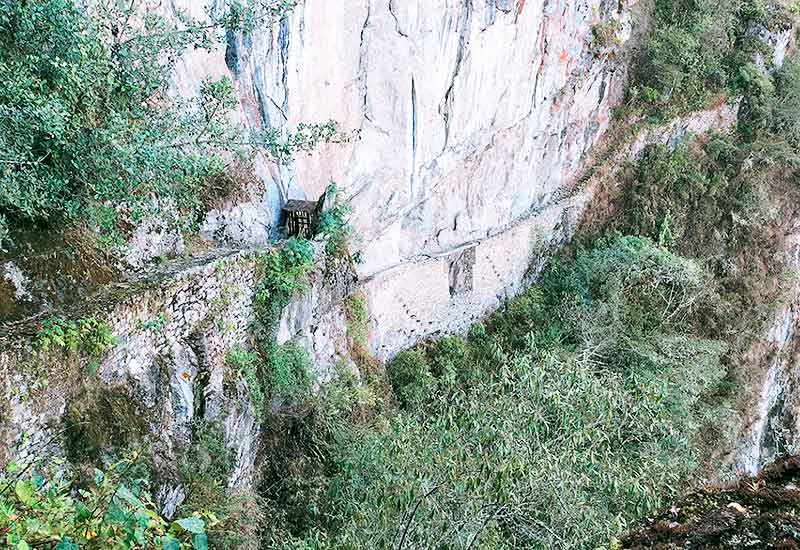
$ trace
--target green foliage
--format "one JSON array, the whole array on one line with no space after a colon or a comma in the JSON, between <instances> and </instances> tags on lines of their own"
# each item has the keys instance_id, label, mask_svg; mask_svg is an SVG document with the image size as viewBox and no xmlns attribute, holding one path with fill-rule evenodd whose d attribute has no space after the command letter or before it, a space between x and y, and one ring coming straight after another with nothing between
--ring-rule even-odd
<instances>
[{"instance_id":1,"label":"green foliage","mask_svg":"<svg viewBox=\"0 0 800 550\"><path fill-rule=\"evenodd\" d=\"M427 359L423 352L417 349L402 351L387 367L387 374L394 392L403 407L411 408L427 400L436 387L436 380L431 374Z\"/></svg>"},{"instance_id":2,"label":"green foliage","mask_svg":"<svg viewBox=\"0 0 800 550\"><path fill-rule=\"evenodd\" d=\"M307 284L307 277L313 266L314 252L310 243L304 239L291 238L284 244L283 248L265 253L260 259L261 282L256 292L255 301L257 323L256 330L260 340L264 342L271 342L282 310L289 302L294 294L304 289Z\"/></svg>"},{"instance_id":3,"label":"green foliage","mask_svg":"<svg viewBox=\"0 0 800 550\"><path fill-rule=\"evenodd\" d=\"M713 94L725 91L742 92L743 76L756 53L766 53L766 47L752 30L757 25L773 26L780 25L783 17L777 5L768 8L761 0L725 0L718 2L707 0L656 0L650 33L645 41L634 74L632 92L634 96L663 116L703 107Z\"/></svg>"},{"instance_id":4,"label":"green foliage","mask_svg":"<svg viewBox=\"0 0 800 550\"><path fill-rule=\"evenodd\" d=\"M143 444L148 433L147 420L147 412L125 387L106 387L91 380L67 404L62 418L66 456L74 465L86 463L100 466L108 458L122 455Z\"/></svg>"},{"instance_id":5,"label":"green foliage","mask_svg":"<svg viewBox=\"0 0 800 550\"><path fill-rule=\"evenodd\" d=\"M16 1L5 3L0 11L0 112L0 145L4 151L0 176L0 210L19 220L45 221L62 216L91 215L97 225L102 226L101 215L115 216L115 211L105 206L106 201L127 204L143 214L144 201L152 193L189 202L200 180L219 167L215 158L196 154L174 145L202 131L207 121L202 107L186 113L153 98L166 94L172 62L184 48L201 40L200 36L184 32L155 16L140 16L120 3L104 3L90 19L69 0L49 0L35 3Z\"/></svg>"},{"instance_id":6,"label":"green foliage","mask_svg":"<svg viewBox=\"0 0 800 550\"><path fill-rule=\"evenodd\" d=\"M611 20L607 21L601 21L591 26L592 38L591 50L597 55L603 54L604 52L619 46L620 42L616 35L620 29L620 23L616 20Z\"/></svg>"},{"instance_id":7,"label":"green foliage","mask_svg":"<svg viewBox=\"0 0 800 550\"><path fill-rule=\"evenodd\" d=\"M734 136L715 135L706 143L680 144L671 149L662 145L654 145L646 148L634 169L633 179L624 190L621 214L613 221L614 227L623 232L674 243L682 253L694 257L713 255L725 242L744 238L748 227L737 222L732 213L744 219L756 200L750 181L736 177L743 152Z\"/></svg>"},{"instance_id":8,"label":"green foliage","mask_svg":"<svg viewBox=\"0 0 800 550\"><path fill-rule=\"evenodd\" d=\"M222 427L220 423L199 420L194 423L192 434L192 448L186 454L186 460L182 467L182 472L189 487L212 490L212 485L217 484L217 489L222 489L230 476L234 465L234 456L225 444ZM199 505L192 509L202 509Z\"/></svg>"},{"instance_id":9,"label":"green foliage","mask_svg":"<svg viewBox=\"0 0 800 550\"><path fill-rule=\"evenodd\" d=\"M5 247L11 244L10 230L8 224L6 217L0 213L0 252L6 251Z\"/></svg>"},{"instance_id":10,"label":"green foliage","mask_svg":"<svg viewBox=\"0 0 800 550\"><path fill-rule=\"evenodd\" d=\"M269 22L282 19L289 15L299 0L257 0L252 2L236 0L229 0L226 4L225 16L219 22L230 30L237 30L248 33L255 29L257 25L263 25L265 21Z\"/></svg>"},{"instance_id":11,"label":"green foliage","mask_svg":"<svg viewBox=\"0 0 800 550\"><path fill-rule=\"evenodd\" d=\"M250 400L253 406L255 414L257 418L263 418L265 407L266 397L259 371L260 358L257 354L247 351L242 346L236 345L226 355L226 361L229 367L233 368L246 382L248 387Z\"/></svg>"},{"instance_id":12,"label":"green foliage","mask_svg":"<svg viewBox=\"0 0 800 550\"><path fill-rule=\"evenodd\" d=\"M725 53L730 46L729 31L733 25L733 2L723 3L717 13L721 15L720 19L715 18L714 6L704 0L657 0L650 35L644 45L641 61L635 72L636 85L642 87L646 99L657 104L666 104L673 100L683 101L686 109L698 108L707 99L710 91L720 90L726 81L724 58Z\"/></svg>"},{"instance_id":13,"label":"green foliage","mask_svg":"<svg viewBox=\"0 0 800 550\"><path fill-rule=\"evenodd\" d=\"M357 548L437 547L460 548L595 548L604 545L630 521L660 505L694 469L700 456L707 397L714 392L724 373L719 363L724 345L697 337L694 327L716 300L708 274L697 265L640 238L622 237L601 241L548 268L541 283L509 304L486 324L473 327L468 340L452 338L398 355L388 372L404 410L379 416L366 425L339 420L320 426L317 414L305 429L316 429L313 448L322 453L325 475L314 487L303 486L302 494L314 503L313 513L293 509L271 532L270 547ZM283 487L309 479L308 472L288 472ZM346 408L337 400L336 411Z\"/></svg>"},{"instance_id":14,"label":"green foliage","mask_svg":"<svg viewBox=\"0 0 800 550\"><path fill-rule=\"evenodd\" d=\"M317 221L316 233L324 235L327 239L326 248L326 253L332 256L336 257L347 256L349 244L353 234L353 230L348 221L349 216L351 211L349 205L343 202L339 199L338 192L334 183L327 189L328 199L333 205L322 212Z\"/></svg>"},{"instance_id":15,"label":"green foliage","mask_svg":"<svg viewBox=\"0 0 800 550\"><path fill-rule=\"evenodd\" d=\"M342 140L335 123L301 124L294 132L268 128L252 135L231 121L230 114L238 102L232 82L226 78L205 81L196 100L168 100L172 67L187 48L211 48L226 28L243 30L257 23L271 22L288 14L295 1L230 2L208 21L198 21L181 14L175 21L156 15L141 2L102 2L87 11L70 0L46 0L39 2L12 0L0 6L0 151L0 214L14 224L85 220L99 232L103 241L114 246L123 243L125 227L149 217L158 217L177 228L189 229L200 214L203 185L226 168L222 158L265 150L278 162L289 162L294 152L307 152L322 142Z\"/></svg>"},{"instance_id":16,"label":"green foliage","mask_svg":"<svg viewBox=\"0 0 800 550\"><path fill-rule=\"evenodd\" d=\"M682 255L702 261L713 274L724 297L724 306L708 324L708 332L724 333L735 349L731 358L732 363L740 363L736 354L744 352L763 328L759 325L768 317L781 291L780 281L786 268L784 250L786 233L781 227L788 222L788 212L792 210L794 181L800 167L800 143L797 138L800 118L800 64L789 58L780 70L769 75L751 63L740 66L738 86L744 94L736 128L727 135L714 135L668 147L657 145L646 148L641 158L631 170L614 217L606 227L624 234L636 234L656 239Z\"/></svg>"},{"instance_id":17,"label":"green foliage","mask_svg":"<svg viewBox=\"0 0 800 550\"><path fill-rule=\"evenodd\" d=\"M191 446L184 455L184 459L180 467L186 493L186 499L178 512L191 517L207 517L207 532L209 548L220 550L248 549L255 548L253 544L263 519L253 496L228 488L228 482L233 472L236 458L234 453L226 446L221 422L212 422L197 419L193 425Z\"/></svg>"},{"instance_id":18,"label":"green foliage","mask_svg":"<svg viewBox=\"0 0 800 550\"><path fill-rule=\"evenodd\" d=\"M92 481L88 487L79 487L61 471L61 465L56 463L46 475L30 474L28 468L12 462L0 476L0 533L5 547L20 550L39 547L56 548L60 550L94 549L103 550L110 548L131 549L157 548L167 550L208 549L204 520L195 515L170 523L159 515L146 489L147 481L133 477L135 461L126 459L112 465L105 471L95 469Z\"/></svg>"},{"instance_id":19,"label":"green foliage","mask_svg":"<svg viewBox=\"0 0 800 550\"><path fill-rule=\"evenodd\" d=\"M595 355L601 355L607 347L621 344L625 349L618 350L610 349L615 363L625 354L638 351L630 346L635 342L649 355L652 342L666 334L691 334L700 328L692 323L700 323L720 302L710 275L695 263L654 245L649 239L636 237L616 237L608 240L600 239L591 249L581 250L572 261L558 261L543 275L542 284L546 299L555 305L561 322L559 327L560 341L568 345L591 346Z\"/></svg>"},{"instance_id":20,"label":"green foliage","mask_svg":"<svg viewBox=\"0 0 800 550\"><path fill-rule=\"evenodd\" d=\"M332 120L325 123L300 123L294 131L286 131L276 128L268 128L256 134L251 138L254 145L266 151L277 162L288 163L295 153L310 152L317 148L322 143L340 143L348 140L347 136L341 133L336 122Z\"/></svg>"},{"instance_id":21,"label":"green foliage","mask_svg":"<svg viewBox=\"0 0 800 550\"><path fill-rule=\"evenodd\" d=\"M369 321L369 314L365 298L362 294L354 294L346 299L345 304L345 309L347 321L347 336L355 342L358 346L366 347L368 343Z\"/></svg>"},{"instance_id":22,"label":"green foliage","mask_svg":"<svg viewBox=\"0 0 800 550\"><path fill-rule=\"evenodd\" d=\"M291 343L276 345L275 338L281 312L295 294L306 288L308 275L313 267L314 251L309 241L292 238L285 242L282 248L264 253L259 258L260 282L254 295L254 325L257 347L255 352L248 352L240 346L235 346L226 354L226 361L247 383L256 418L263 419L268 395L272 394L287 398L295 398L304 394L310 385L310 364L306 353L299 347Z\"/></svg>"},{"instance_id":23,"label":"green foliage","mask_svg":"<svg viewBox=\"0 0 800 550\"><path fill-rule=\"evenodd\" d=\"M790 58L776 74L775 79L775 97L772 127L776 133L787 135L790 139L794 139L793 145L797 146L800 133L800 61Z\"/></svg>"},{"instance_id":24,"label":"green foliage","mask_svg":"<svg viewBox=\"0 0 800 550\"><path fill-rule=\"evenodd\" d=\"M137 327L142 330L152 331L155 332L159 332L166 326L167 322L166 315L162 312L160 312L152 318L151 318L146 321L139 320L137 323Z\"/></svg>"},{"instance_id":25,"label":"green foliage","mask_svg":"<svg viewBox=\"0 0 800 550\"><path fill-rule=\"evenodd\" d=\"M304 349L293 343L289 343L281 345L271 345L264 348L265 360L263 370L266 380L273 394L286 398L296 398L301 396L309 390L311 381L310 372L310 361Z\"/></svg>"},{"instance_id":26,"label":"green foliage","mask_svg":"<svg viewBox=\"0 0 800 550\"><path fill-rule=\"evenodd\" d=\"M800 169L800 140L798 132L800 128L800 61L789 59L771 80L758 73L746 80L748 93L744 97L738 128L743 140L749 145L747 152L751 156L750 163L755 162L762 166L785 165L795 171Z\"/></svg>"},{"instance_id":27,"label":"green foliage","mask_svg":"<svg viewBox=\"0 0 800 550\"><path fill-rule=\"evenodd\" d=\"M70 353L78 352L92 359L97 359L115 344L115 339L108 324L104 321L92 316L83 318L76 321L57 318L46 319L37 335L37 339L41 350L46 352L53 348L60 349Z\"/></svg>"}]
</instances>

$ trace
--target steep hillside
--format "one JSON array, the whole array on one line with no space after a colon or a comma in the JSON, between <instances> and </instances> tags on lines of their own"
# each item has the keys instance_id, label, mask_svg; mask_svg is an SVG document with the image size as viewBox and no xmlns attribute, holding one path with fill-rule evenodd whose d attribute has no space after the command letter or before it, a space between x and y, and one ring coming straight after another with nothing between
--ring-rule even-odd
<instances>
[{"instance_id":1,"label":"steep hillside","mask_svg":"<svg viewBox=\"0 0 800 550\"><path fill-rule=\"evenodd\" d=\"M296 1L83 3L10 1L0 7L0 511L0 541L10 548L597 548L615 544L628 528L693 486L755 473L775 456L797 448L796 371L800 112L800 63L794 60L797 8L758 0L614 2L604 0ZM310 216L308 231L290 235L288 206Z\"/></svg>"}]
</instances>

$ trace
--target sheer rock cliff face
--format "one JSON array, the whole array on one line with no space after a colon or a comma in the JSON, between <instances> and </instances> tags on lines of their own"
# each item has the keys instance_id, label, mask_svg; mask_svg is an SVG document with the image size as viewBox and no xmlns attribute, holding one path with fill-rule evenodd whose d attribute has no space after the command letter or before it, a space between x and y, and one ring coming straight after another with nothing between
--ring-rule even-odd
<instances>
[{"instance_id":1,"label":"sheer rock cliff face","mask_svg":"<svg viewBox=\"0 0 800 550\"><path fill-rule=\"evenodd\" d=\"M173 93L186 97L196 94L204 77L233 76L241 99L238 116L252 128L334 120L353 137L347 144L329 144L285 167L258 158L254 170L260 181L221 208L209 213L200 231L227 248L173 263L147 278L106 288L92 303L97 316L107 321L118 340L90 378L75 364L58 365L59 376L44 384L29 365L64 360L56 354L40 356L21 338L0 338L0 392L0 459L64 454L65 415L73 404L89 400L102 410L106 391L121 391L135 407L132 416L147 419L141 437L152 443L154 470L160 482L159 500L169 513L183 498L177 466L190 441L194 419L223 417L226 442L238 457L230 485L248 485L257 459L260 428L244 382L225 362L225 352L234 344L245 342L253 319L252 298L258 280L255 254L240 249L265 244L277 234L280 206L289 198L317 199L332 179L352 208L360 261L355 274L320 264L312 276L312 290L285 308L278 341L295 341L310 351L318 384L349 363L344 298L360 289L370 313L369 345L380 360L427 337L461 330L499 306L503 299L519 291L551 251L568 240L592 191L581 178L592 161L590 151L603 138L626 84L628 52L645 23L633 16L637 3L606 0L305 0L282 23L242 36L230 34L225 45L212 52L192 51L177 66ZM135 266L184 243L157 229L139 228L129 259ZM616 22L613 44L598 44L591 29L602 22ZM177 0L164 9L183 9L200 16L200 3ZM25 292L25 281L16 276L12 282Z\"/></svg>"},{"instance_id":2,"label":"sheer rock cliff face","mask_svg":"<svg viewBox=\"0 0 800 550\"><path fill-rule=\"evenodd\" d=\"M352 221L359 235L358 283L370 310L370 350L382 361L426 337L463 330L522 289L550 253L568 241L596 188L582 176L601 159L592 153L609 128L611 111L620 101L626 84L628 55L647 22L637 3L608 0L345 0L301 0L288 19L245 36L230 33L225 44L213 52L192 51L179 64L175 77L175 94L194 95L205 77L232 76L241 99L238 115L251 128L294 127L300 123L333 120L352 137L348 143L326 145L310 155L299 155L289 168L258 159L254 168L260 184L247 189L245 197L209 213L201 229L205 236L233 245L262 245L277 234L280 206L288 198L316 199L333 180L353 209ZM800 450L800 404L796 393L800 286L790 291L764 338L746 360L763 366L763 373L748 393L753 406L742 428L741 447L731 454L734 470L754 473L781 452ZM327 308L324 320L316 318L320 304L331 301L331 294L320 285L308 296L296 300L285 312L279 339L301 341L319 366L320 381L327 379L334 364L347 356L342 307ZM615 145L612 165L633 158L649 143L672 144L686 134L701 134L735 125L737 105L731 104L686 116L662 127L626 135L627 143ZM756 58L758 67L779 67L794 44L794 29L751 29L773 51L771 58ZM612 44L598 44L593 27L611 22L616 33ZM175 0L171 7L202 15L198 2ZM164 235L155 232L153 247L163 253ZM800 271L800 257L794 248L794 265ZM147 255L147 246L137 246L139 257ZM145 230L140 242L149 243Z\"/></svg>"},{"instance_id":3,"label":"sheer rock cliff face","mask_svg":"<svg viewBox=\"0 0 800 550\"><path fill-rule=\"evenodd\" d=\"M359 273L374 317L373 346L378 357L385 358L426 336L458 329L486 314L516 289L542 244L563 242L579 212L572 188L592 149L608 127L612 108L618 104L626 81L626 45L644 23L633 24L634 3L611 0L440 0L426 1L348 0L340 2L305 0L281 23L245 36L229 35L226 47L210 53L194 52L186 57L177 70L175 88L181 95L195 94L204 76L232 75L241 97L240 116L253 128L335 120L353 139L347 144L329 144L310 155L301 155L290 169L261 161L256 170L265 186L250 190L249 199L210 213L202 227L205 235L239 243L261 243L275 232L280 204L287 198L317 198L332 179L353 207L353 222L361 238ZM602 22L615 22L615 44L599 44L591 29Z\"/></svg>"},{"instance_id":4,"label":"sheer rock cliff face","mask_svg":"<svg viewBox=\"0 0 800 550\"><path fill-rule=\"evenodd\" d=\"M232 76L241 99L238 115L252 129L333 120L353 137L348 143L327 145L285 167L257 158L257 182L205 218L201 233L226 247L170 264L144 279L107 287L91 304L96 315L108 322L117 340L91 377L56 354L39 355L23 338L0 338L0 461L65 453L65 418L75 403L96 402L100 411L108 392L123 392L134 416L146 419L139 437L151 443L160 502L169 513L184 499L178 466L191 441L193 420L223 418L225 442L237 458L230 484L239 488L250 484L257 463L261 428L245 382L224 360L232 345L247 343L253 319L253 295L258 284L257 253L246 247L266 244L278 234L279 208L289 198L317 199L332 179L352 208L360 262L355 269L318 260L309 291L285 307L278 332L278 343L293 341L310 352L316 384L326 383L337 369L353 365L348 350L346 298L358 290L367 300L370 351L381 361L427 337L464 330L524 287L550 254L568 240L601 184L592 173L611 174L650 143L673 144L684 136L733 126L738 105L726 104L637 132L626 126L609 136L611 110L620 103L626 82L628 57L647 21L634 2L594 0L305 0L281 23L245 36L231 34L215 52L191 51L177 66L173 93L186 97L196 94L204 77ZM800 417L791 414L790 381L798 299L780 315L773 333L778 352L743 451L743 469L752 470L778 446L775 426L787 426ZM129 260L136 265L184 244L160 229L139 230ZM2 267L5 282L24 298L29 283L14 265ZM597 43L592 27L612 21L617 34L611 44ZM167 9L184 9L202 16L200 2L174 0ZM62 373L46 382L35 371L44 363ZM766 36L784 53L786 39Z\"/></svg>"},{"instance_id":5,"label":"sheer rock cliff face","mask_svg":"<svg viewBox=\"0 0 800 550\"><path fill-rule=\"evenodd\" d=\"M750 475L754 475L781 455L800 452L800 365L798 352L800 348L800 284L796 281L800 273L800 227L795 226L792 233L787 240L790 263L789 279L796 280L786 292L786 298L775 314L774 320L762 342L758 343L744 361L758 368L753 386L745 388L749 406L746 421L743 427L740 447L734 454L733 464L736 471Z\"/></svg>"}]
</instances>

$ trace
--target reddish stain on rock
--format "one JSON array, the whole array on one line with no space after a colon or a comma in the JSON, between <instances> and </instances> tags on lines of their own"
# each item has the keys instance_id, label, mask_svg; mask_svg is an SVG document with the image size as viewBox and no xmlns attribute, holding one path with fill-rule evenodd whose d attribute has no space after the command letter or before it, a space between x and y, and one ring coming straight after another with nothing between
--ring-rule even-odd
<instances>
[{"instance_id":1,"label":"reddish stain on rock","mask_svg":"<svg viewBox=\"0 0 800 550\"><path fill-rule=\"evenodd\" d=\"M516 13L517 17L521 14L524 8L526 0L519 0Z\"/></svg>"}]
</instances>

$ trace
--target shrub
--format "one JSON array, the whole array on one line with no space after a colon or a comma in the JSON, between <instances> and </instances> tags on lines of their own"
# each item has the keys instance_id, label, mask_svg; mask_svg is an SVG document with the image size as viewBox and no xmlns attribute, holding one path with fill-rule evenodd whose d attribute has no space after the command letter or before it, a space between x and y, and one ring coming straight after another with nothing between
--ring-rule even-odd
<instances>
[{"instance_id":1,"label":"shrub","mask_svg":"<svg viewBox=\"0 0 800 550\"><path fill-rule=\"evenodd\" d=\"M10 230L7 222L6 217L0 214L0 252L6 251L5 247L11 244Z\"/></svg>"},{"instance_id":2,"label":"shrub","mask_svg":"<svg viewBox=\"0 0 800 550\"><path fill-rule=\"evenodd\" d=\"M293 343L288 343L283 345L271 345L266 349L264 371L265 377L273 394L286 398L296 398L301 396L310 388L311 378L311 370L309 358L304 349Z\"/></svg>"},{"instance_id":3,"label":"shrub","mask_svg":"<svg viewBox=\"0 0 800 550\"><path fill-rule=\"evenodd\" d=\"M400 353L387 367L387 374L393 390L400 404L406 408L412 408L426 401L435 386L435 381L430 372L430 368L426 357L420 350L412 349Z\"/></svg>"},{"instance_id":4,"label":"shrub","mask_svg":"<svg viewBox=\"0 0 800 550\"><path fill-rule=\"evenodd\" d=\"M331 184L326 192L328 195L327 200L333 204L321 213L317 222L316 233L322 234L327 238L326 249L326 253L334 257L341 256L346 256L348 253L349 242L353 235L353 230L347 219L350 214L350 207L340 200L335 184Z\"/></svg>"},{"instance_id":5,"label":"shrub","mask_svg":"<svg viewBox=\"0 0 800 550\"><path fill-rule=\"evenodd\" d=\"M718 6L704 0L657 0L650 34L644 44L641 60L635 71L635 83L648 91L648 95L659 105L675 100L683 103L682 108L698 108L707 98L710 90L720 90L726 82L724 55L731 45L729 41L734 6L732 2L724 2Z\"/></svg>"},{"instance_id":6,"label":"shrub","mask_svg":"<svg viewBox=\"0 0 800 550\"><path fill-rule=\"evenodd\" d=\"M302 239L290 238L282 248L265 253L260 260L260 272L261 280L255 294L255 316L254 327L257 339L262 363L260 370L271 391L281 396L290 398L302 395L310 385L310 367L308 357L302 349L291 343L279 346L274 343L282 310L296 293L306 288L308 275L313 267L314 251L310 243Z\"/></svg>"},{"instance_id":7,"label":"shrub","mask_svg":"<svg viewBox=\"0 0 800 550\"><path fill-rule=\"evenodd\" d=\"M620 23L616 20L602 21L591 26L592 40L591 48L595 55L600 55L607 51L621 45L617 35L620 29Z\"/></svg>"},{"instance_id":8,"label":"shrub","mask_svg":"<svg viewBox=\"0 0 800 550\"><path fill-rule=\"evenodd\" d=\"M85 383L81 389L67 404L62 418L66 455L72 464L90 464L99 466L112 457L122 456L143 444L149 432L147 424L147 410L125 387L105 387L93 380Z\"/></svg>"},{"instance_id":9,"label":"shrub","mask_svg":"<svg viewBox=\"0 0 800 550\"><path fill-rule=\"evenodd\" d=\"M543 275L542 284L546 297L557 310L566 342L581 346L591 346L601 357L606 344L623 342L628 347L637 339L643 344L666 332L690 333L700 329L692 324L702 321L717 305L719 298L715 293L713 281L708 273L695 263L654 245L650 239L635 237L615 237L607 240L601 239L592 248L580 250L573 260L558 261Z\"/></svg>"},{"instance_id":10,"label":"shrub","mask_svg":"<svg viewBox=\"0 0 800 550\"><path fill-rule=\"evenodd\" d=\"M737 246L747 238L750 227L740 221L759 216L753 209L757 204L757 197L750 180L739 176L739 166L747 154L737 136L713 135L705 144L697 142L680 143L672 149L662 145L647 146L632 172L632 179L626 186L621 199L619 215L611 221L611 227L621 232L648 237L671 245L682 254L692 257L713 257L721 250Z\"/></svg>"},{"instance_id":11,"label":"shrub","mask_svg":"<svg viewBox=\"0 0 800 550\"><path fill-rule=\"evenodd\" d=\"M292 463L306 465L302 471L283 468L282 488L301 483L304 506L283 508L276 493L271 500L277 522L271 531L270 547L454 547L595 548L605 544L627 522L660 505L693 470L702 453L704 412L725 371L719 364L724 345L697 337L694 328L704 308L714 306L709 277L700 267L641 238L621 237L597 242L547 269L541 283L510 303L486 323L471 330L469 339L450 338L399 354L386 370L403 409L379 415L370 424L354 424L346 415L323 422L316 412L288 433L304 433L311 444L305 459L295 456Z\"/></svg>"},{"instance_id":12,"label":"shrub","mask_svg":"<svg viewBox=\"0 0 800 550\"><path fill-rule=\"evenodd\" d=\"M133 477L136 470L134 459L125 459L114 464L104 471L94 470L93 482L87 487L78 488L57 463L44 475L31 475L28 468L12 462L0 475L0 531L5 547L20 550L39 547L56 548L60 550L121 548L208 549L208 544L205 533L205 521L195 514L170 523L159 515L146 489L147 481Z\"/></svg>"},{"instance_id":13,"label":"shrub","mask_svg":"<svg viewBox=\"0 0 800 550\"><path fill-rule=\"evenodd\" d=\"M260 358L257 354L247 351L243 347L236 345L226 355L226 363L232 368L246 381L248 387L250 400L252 404L256 418L260 419L264 417L266 397L259 371Z\"/></svg>"},{"instance_id":14,"label":"shrub","mask_svg":"<svg viewBox=\"0 0 800 550\"><path fill-rule=\"evenodd\" d=\"M470 381L472 373L467 369L472 363L469 357L471 351L464 339L454 336L447 336L438 340L431 351L430 357L431 373L446 387L451 387L461 382Z\"/></svg>"},{"instance_id":15,"label":"shrub","mask_svg":"<svg viewBox=\"0 0 800 550\"><path fill-rule=\"evenodd\" d=\"M775 80L776 96L773 127L774 131L793 139L793 144L797 147L800 134L800 61L790 58L776 74Z\"/></svg>"},{"instance_id":16,"label":"shrub","mask_svg":"<svg viewBox=\"0 0 800 550\"><path fill-rule=\"evenodd\" d=\"M709 0L656 0L650 31L633 72L633 93L663 116L703 107L713 94L726 91L741 93L743 84L742 72L753 60L756 53L766 54L767 46L761 42L753 31L758 25L770 26L779 23L783 15L778 6L773 6L769 9L759 0L713 2Z\"/></svg>"},{"instance_id":17,"label":"shrub","mask_svg":"<svg viewBox=\"0 0 800 550\"><path fill-rule=\"evenodd\" d=\"M186 492L186 499L178 512L185 514L192 514L213 519L208 525L207 532L209 547L214 549L229 550L240 548L253 548L261 526L262 517L252 495L228 488L235 464L235 456L225 443L223 428L220 422L197 420L193 424L191 446L186 452L180 469Z\"/></svg>"},{"instance_id":18,"label":"shrub","mask_svg":"<svg viewBox=\"0 0 800 550\"><path fill-rule=\"evenodd\" d=\"M740 67L740 86L745 95L740 108L737 127L728 134L688 140L670 147L657 145L646 148L640 160L631 169L614 217L606 227L611 230L650 237L680 254L704 262L714 276L724 297L722 308L708 322L708 330L726 334L737 352L743 352L762 329L760 325L771 310L781 291L778 282L786 268L783 224L787 223L786 211L792 208L792 181L800 165L796 135L793 129L796 98L800 96L800 73L795 62L788 59L782 69L770 76L750 62Z\"/></svg>"},{"instance_id":19,"label":"shrub","mask_svg":"<svg viewBox=\"0 0 800 550\"><path fill-rule=\"evenodd\" d=\"M259 265L261 279L255 297L257 325L256 329L260 340L267 342L272 342L282 309L289 303L294 294L304 289L307 284L307 276L313 267L314 253L311 243L302 239L292 238L287 241L282 249L268 252L261 256Z\"/></svg>"},{"instance_id":20,"label":"shrub","mask_svg":"<svg viewBox=\"0 0 800 550\"><path fill-rule=\"evenodd\" d=\"M744 99L739 122L740 133L747 146L748 157L742 164L742 172L753 168L761 172L784 170L781 176L785 179L787 173L800 171L800 140L796 131L800 128L800 63L796 60L787 60L771 81L750 87L748 95ZM768 178L775 178L774 174Z\"/></svg>"},{"instance_id":21,"label":"shrub","mask_svg":"<svg viewBox=\"0 0 800 550\"><path fill-rule=\"evenodd\" d=\"M92 316L82 318L76 321L57 318L46 319L37 335L38 344L41 350L46 352L53 348L57 348L69 353L78 353L90 360L88 367L90 372L94 372L99 365L98 361L106 351L115 345L116 340L108 324L104 321Z\"/></svg>"},{"instance_id":22,"label":"shrub","mask_svg":"<svg viewBox=\"0 0 800 550\"><path fill-rule=\"evenodd\" d=\"M748 81L747 94L744 99L739 121L739 130L744 141L750 144L749 152L760 165L784 164L796 171L800 168L800 157L797 152L800 145L798 138L800 127L800 63L796 60L787 60L783 67L776 72L772 80L759 75Z\"/></svg>"},{"instance_id":23,"label":"shrub","mask_svg":"<svg viewBox=\"0 0 800 550\"><path fill-rule=\"evenodd\" d=\"M365 349L368 343L369 329L368 325L369 321L369 314L365 298L362 294L356 294L347 298L345 302L345 310L347 321L347 336L358 346Z\"/></svg>"}]
</instances>

